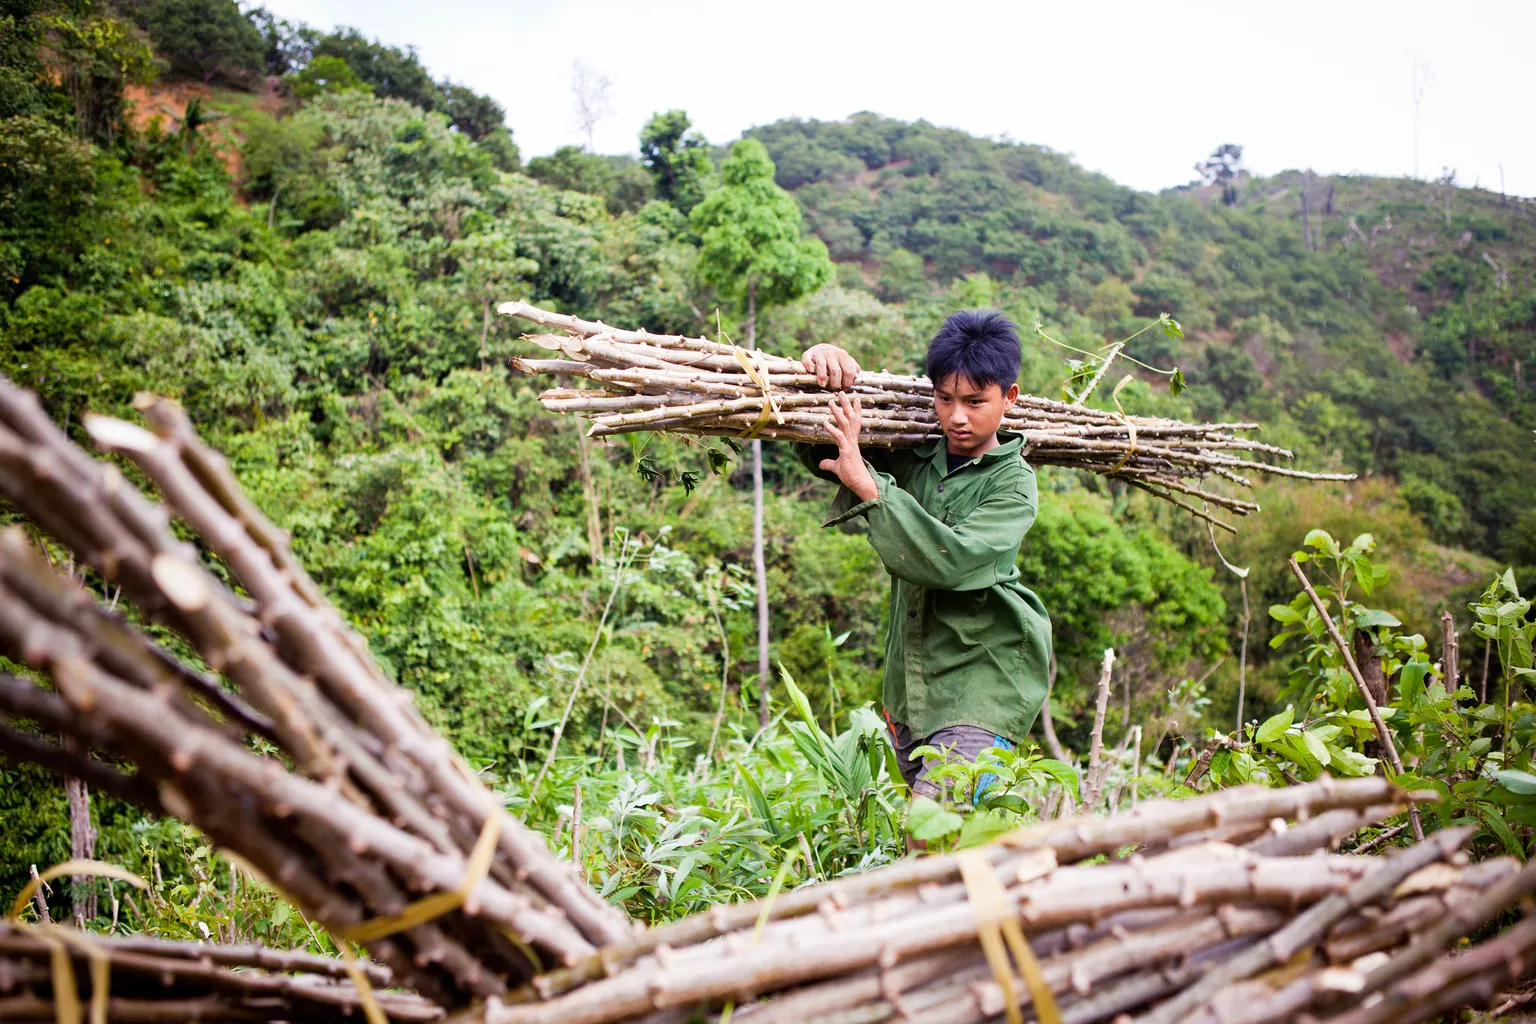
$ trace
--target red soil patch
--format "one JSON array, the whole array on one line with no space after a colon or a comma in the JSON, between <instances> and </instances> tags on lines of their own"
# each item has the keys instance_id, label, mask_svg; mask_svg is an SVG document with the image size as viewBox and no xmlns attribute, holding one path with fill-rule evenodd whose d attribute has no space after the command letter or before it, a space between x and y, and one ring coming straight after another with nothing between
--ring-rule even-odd
<instances>
[{"instance_id":1,"label":"red soil patch","mask_svg":"<svg viewBox=\"0 0 1536 1024\"><path fill-rule=\"evenodd\" d=\"M128 118L135 131L147 131L158 119L162 133L171 133L179 130L189 104L195 99L201 100L206 113L235 105L220 101L234 93L224 90L215 90L201 83L185 81L157 81L147 86L130 85L124 89ZM240 147L244 140L237 112L231 116L218 118L199 129L233 178L239 179L241 171ZM254 95L250 107L276 117L282 105L277 78L267 77Z\"/></svg>"}]
</instances>

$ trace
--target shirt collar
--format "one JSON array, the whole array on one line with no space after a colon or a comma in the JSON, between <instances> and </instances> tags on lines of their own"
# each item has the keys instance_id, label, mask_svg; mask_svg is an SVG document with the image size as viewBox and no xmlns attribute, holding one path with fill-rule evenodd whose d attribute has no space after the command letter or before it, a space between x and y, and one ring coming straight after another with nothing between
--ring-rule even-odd
<instances>
[{"instance_id":1,"label":"shirt collar","mask_svg":"<svg viewBox=\"0 0 1536 1024\"><path fill-rule=\"evenodd\" d=\"M1009 456L1017 457L1022 448L1024 439L1022 433L1006 430L998 430L999 444L979 457L978 461L989 462ZM926 442L916 449L916 455L925 460L933 460L947 454L947 444L941 435L939 438Z\"/></svg>"}]
</instances>

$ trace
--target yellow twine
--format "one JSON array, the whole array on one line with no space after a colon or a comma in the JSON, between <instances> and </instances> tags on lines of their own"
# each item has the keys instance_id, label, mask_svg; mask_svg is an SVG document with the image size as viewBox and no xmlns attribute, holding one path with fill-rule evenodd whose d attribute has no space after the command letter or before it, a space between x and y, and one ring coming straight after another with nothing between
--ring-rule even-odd
<instances>
[{"instance_id":1,"label":"yellow twine","mask_svg":"<svg viewBox=\"0 0 1536 1024\"><path fill-rule=\"evenodd\" d=\"M1127 427L1129 438L1129 446L1122 457L1109 472L1110 476L1116 473L1128 462L1136 447L1136 427L1124 411L1118 396L1120 392L1134 377L1130 374L1126 374L1117 384L1111 394L1111 398L1119 412L1120 417Z\"/></svg>"},{"instance_id":2,"label":"yellow twine","mask_svg":"<svg viewBox=\"0 0 1536 1024\"><path fill-rule=\"evenodd\" d=\"M1061 1015L1045 977L1022 932L1015 902L1010 898L984 854L976 850L967 850L957 854L957 861L977 922L978 938L989 966L1003 994L1006 1014L1010 1024L1022 1024L1019 1000L1013 984L1014 973L1008 955L1010 950L1029 991L1039 1024L1061 1024Z\"/></svg>"},{"instance_id":3,"label":"yellow twine","mask_svg":"<svg viewBox=\"0 0 1536 1024\"><path fill-rule=\"evenodd\" d=\"M467 862L464 880L453 890L433 894L412 902L397 914L375 918L347 928L325 928L333 939L343 961L344 968L357 991L368 1024L389 1024L389 1019L379 1004L361 963L347 943L367 944L430 921L462 906L472 891L487 876L500 836L502 809L493 801L479 836ZM263 881L291 904L298 905L283 889L264 877L260 871L243 859L226 851L221 851L254 878ZM502 928L503 933L528 955L531 962L538 966L537 956L519 938ZM472 782L477 782L472 772L455 756L456 767Z\"/></svg>"},{"instance_id":4,"label":"yellow twine","mask_svg":"<svg viewBox=\"0 0 1536 1024\"><path fill-rule=\"evenodd\" d=\"M468 860L464 881L456 889L432 894L412 902L396 915L375 918L347 928L333 931L339 938L363 944L373 942L432 920L461 907L472 891L487 876L500 835L501 815L499 808L493 808L487 815L485 823Z\"/></svg>"},{"instance_id":5,"label":"yellow twine","mask_svg":"<svg viewBox=\"0 0 1536 1024\"><path fill-rule=\"evenodd\" d=\"M346 942L340 942L338 946L346 971L358 992L368 1024L389 1024L389 1020L379 1004L361 965Z\"/></svg>"},{"instance_id":6,"label":"yellow twine","mask_svg":"<svg viewBox=\"0 0 1536 1024\"><path fill-rule=\"evenodd\" d=\"M760 353L754 350L750 351L737 347L733 347L733 355L762 394L762 404L756 422L737 436L741 438L754 438L767 424L771 413L781 425L785 420L772 395L765 364Z\"/></svg>"}]
</instances>

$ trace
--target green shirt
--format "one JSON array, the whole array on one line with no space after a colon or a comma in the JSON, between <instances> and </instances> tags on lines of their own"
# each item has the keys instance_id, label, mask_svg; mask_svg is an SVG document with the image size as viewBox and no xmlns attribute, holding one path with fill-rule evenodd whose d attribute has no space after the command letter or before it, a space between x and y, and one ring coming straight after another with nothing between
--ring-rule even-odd
<instances>
[{"instance_id":1,"label":"green shirt","mask_svg":"<svg viewBox=\"0 0 1536 1024\"><path fill-rule=\"evenodd\" d=\"M1001 430L998 446L949 474L943 439L912 450L865 449L866 462L878 485L879 497L866 502L842 487L823 526L832 526L862 515L868 523L868 537L893 579L882 696L887 712L921 738L952 725L978 726L1017 742L1028 733L1046 697L1051 646L1051 621L1039 598L1021 582L1016 562L1021 543L1036 517L1037 493L1034 473L1021 456L1023 436ZM796 445L799 459L821 477L836 479L818 468L820 459L836 456L831 446Z\"/></svg>"}]
</instances>

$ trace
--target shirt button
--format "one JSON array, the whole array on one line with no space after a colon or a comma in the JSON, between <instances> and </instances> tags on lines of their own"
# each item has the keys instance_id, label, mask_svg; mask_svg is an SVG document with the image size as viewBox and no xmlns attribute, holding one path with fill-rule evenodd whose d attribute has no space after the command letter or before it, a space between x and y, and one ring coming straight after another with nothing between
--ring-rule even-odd
<instances>
[{"instance_id":1,"label":"shirt button","mask_svg":"<svg viewBox=\"0 0 1536 1024\"><path fill-rule=\"evenodd\" d=\"M915 609L913 610L909 610L909 618L916 618L918 613Z\"/></svg>"},{"instance_id":2,"label":"shirt button","mask_svg":"<svg viewBox=\"0 0 1536 1024\"><path fill-rule=\"evenodd\" d=\"M943 493L944 487L942 483L937 486L937 492Z\"/></svg>"}]
</instances>

